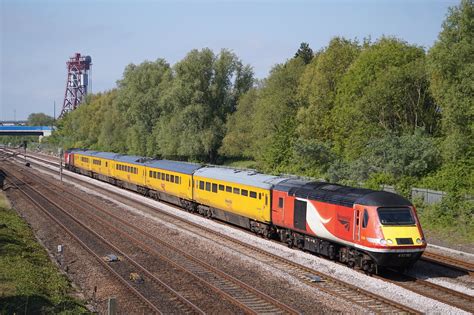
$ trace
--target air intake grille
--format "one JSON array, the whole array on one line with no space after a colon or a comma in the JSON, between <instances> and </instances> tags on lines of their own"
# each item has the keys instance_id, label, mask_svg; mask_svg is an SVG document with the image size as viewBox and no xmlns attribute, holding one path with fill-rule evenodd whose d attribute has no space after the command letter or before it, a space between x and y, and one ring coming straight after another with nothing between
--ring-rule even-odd
<instances>
[{"instance_id":1,"label":"air intake grille","mask_svg":"<svg viewBox=\"0 0 474 315\"><path fill-rule=\"evenodd\" d=\"M396 238L397 244L400 245L412 245L413 243L413 242L412 238Z\"/></svg>"}]
</instances>

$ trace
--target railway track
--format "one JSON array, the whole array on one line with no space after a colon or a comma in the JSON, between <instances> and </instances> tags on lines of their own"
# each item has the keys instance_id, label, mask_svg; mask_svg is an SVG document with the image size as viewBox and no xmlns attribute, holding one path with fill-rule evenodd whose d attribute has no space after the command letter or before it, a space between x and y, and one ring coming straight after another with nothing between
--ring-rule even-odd
<instances>
[{"instance_id":1,"label":"railway track","mask_svg":"<svg viewBox=\"0 0 474 315\"><path fill-rule=\"evenodd\" d=\"M2 170L7 174L7 178L11 185L17 189L34 205L59 226L97 260L112 276L118 280L135 296L154 313L160 314L165 313L172 312L177 310L186 314L204 314L201 310L160 280L150 273L137 262L95 232L89 229L74 217L68 214L66 210L42 193L33 188L31 184L14 176L10 170L8 171ZM120 262L111 264L104 261L102 257L111 251L119 254L122 258ZM138 270L146 276L144 278L146 285L138 285L130 280L130 275Z\"/></svg>"},{"instance_id":2,"label":"railway track","mask_svg":"<svg viewBox=\"0 0 474 315\"><path fill-rule=\"evenodd\" d=\"M470 263L466 261L443 255L428 251L429 252L425 251L421 259L428 262L443 266L449 268L458 270L462 272L468 273L470 276L474 276L474 264Z\"/></svg>"},{"instance_id":3,"label":"railway track","mask_svg":"<svg viewBox=\"0 0 474 315\"><path fill-rule=\"evenodd\" d=\"M42 187L52 194L56 194L55 199L62 199L62 203L68 204L68 209L77 209L82 219L97 225L94 230L107 228L109 234L126 239L129 246L135 243L130 250L135 258L141 257L141 261L148 260L151 266L167 264L167 268L159 272L160 275L171 270L175 277L182 279L193 279L210 288L214 292L236 306L245 313L254 314L297 314L297 311L281 303L262 292L251 287L239 280L186 253L175 246L163 241L141 229L136 227L110 212L101 208L85 199L69 193L54 183L50 185L62 190L61 194L54 191L49 187ZM188 289L188 295L192 295L204 289L199 288ZM216 295L212 295L207 305L212 304ZM202 302L203 296L194 297L195 301ZM150 256L156 257L160 261L151 261ZM189 301L193 298L189 296L185 296ZM121 255L128 255L122 250ZM219 311L210 309L209 312ZM183 275L176 275L179 271ZM179 314L183 311L178 308Z\"/></svg>"},{"instance_id":4,"label":"railway track","mask_svg":"<svg viewBox=\"0 0 474 315\"><path fill-rule=\"evenodd\" d=\"M411 308L360 288L330 276L306 267L248 244L240 241L184 219L176 215L171 214L142 202L135 200L133 202L135 207L140 204L148 209L152 208L155 212L159 210L159 215L163 217L166 221L182 227L196 234L230 248L245 255L256 259L292 275L299 279L306 284L332 295L339 297L358 305L369 311L379 313L419 313ZM124 197L114 193L116 197L123 200Z\"/></svg>"},{"instance_id":5,"label":"railway track","mask_svg":"<svg viewBox=\"0 0 474 315\"><path fill-rule=\"evenodd\" d=\"M474 313L474 297L442 286L437 285L427 281L389 270L385 270L382 276L376 276L376 277L385 281L389 281L397 285L419 294L458 308L471 313Z\"/></svg>"},{"instance_id":6,"label":"railway track","mask_svg":"<svg viewBox=\"0 0 474 315\"><path fill-rule=\"evenodd\" d=\"M451 269L466 273L473 277L474 274L474 264L467 261L458 259L444 255L438 254L428 249L425 251L420 259L421 260L434 264L435 264ZM49 160L44 157L40 158L34 155L30 155L26 154L29 161L32 159L39 161L42 163L47 164L51 166L57 167L60 165L56 162ZM2 149L11 153L16 152L6 149Z\"/></svg>"},{"instance_id":7,"label":"railway track","mask_svg":"<svg viewBox=\"0 0 474 315\"><path fill-rule=\"evenodd\" d=\"M454 258L443 255L441 255L427 249L423 254L423 255L420 259L431 263L440 265L448 268L457 270L468 273L470 276L474 275L474 264L467 261ZM47 157L38 157L35 155L26 154L27 159L30 161L33 159L41 162L42 163L47 164L51 166L58 167L59 165L57 161L56 162L46 158ZM3 148L3 150L11 154L16 153L23 155L23 153L19 153L12 150Z\"/></svg>"}]
</instances>

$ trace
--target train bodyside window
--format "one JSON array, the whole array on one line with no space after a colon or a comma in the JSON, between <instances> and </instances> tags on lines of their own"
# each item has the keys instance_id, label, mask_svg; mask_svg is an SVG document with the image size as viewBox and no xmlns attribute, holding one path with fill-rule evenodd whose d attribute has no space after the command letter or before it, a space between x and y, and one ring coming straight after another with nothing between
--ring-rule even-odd
<instances>
[{"instance_id":1,"label":"train bodyside window","mask_svg":"<svg viewBox=\"0 0 474 315\"><path fill-rule=\"evenodd\" d=\"M278 207L282 209L283 209L284 205L284 199L281 197L279 197L278 203Z\"/></svg>"},{"instance_id":2,"label":"train bodyside window","mask_svg":"<svg viewBox=\"0 0 474 315\"><path fill-rule=\"evenodd\" d=\"M257 198L257 193L253 191L250 191L250 197L253 198Z\"/></svg>"},{"instance_id":3,"label":"train bodyside window","mask_svg":"<svg viewBox=\"0 0 474 315\"><path fill-rule=\"evenodd\" d=\"M226 186L226 192L227 192L231 193L232 191L232 187L228 186Z\"/></svg>"},{"instance_id":4,"label":"train bodyside window","mask_svg":"<svg viewBox=\"0 0 474 315\"><path fill-rule=\"evenodd\" d=\"M200 190L204 190L204 184L205 186L204 181L199 181L199 188Z\"/></svg>"},{"instance_id":5,"label":"train bodyside window","mask_svg":"<svg viewBox=\"0 0 474 315\"><path fill-rule=\"evenodd\" d=\"M217 193L217 184L213 183L212 184L212 192Z\"/></svg>"},{"instance_id":6,"label":"train bodyside window","mask_svg":"<svg viewBox=\"0 0 474 315\"><path fill-rule=\"evenodd\" d=\"M166 174L166 181L170 181L170 177L169 174Z\"/></svg>"},{"instance_id":7,"label":"train bodyside window","mask_svg":"<svg viewBox=\"0 0 474 315\"><path fill-rule=\"evenodd\" d=\"M156 174L155 173L155 178L160 179L161 179L161 173L159 172L155 172Z\"/></svg>"},{"instance_id":8,"label":"train bodyside window","mask_svg":"<svg viewBox=\"0 0 474 315\"><path fill-rule=\"evenodd\" d=\"M242 189L241 191L241 195L244 196L248 196L248 190Z\"/></svg>"},{"instance_id":9,"label":"train bodyside window","mask_svg":"<svg viewBox=\"0 0 474 315\"><path fill-rule=\"evenodd\" d=\"M265 194L265 205L268 205L268 196L269 195Z\"/></svg>"},{"instance_id":10,"label":"train bodyside window","mask_svg":"<svg viewBox=\"0 0 474 315\"><path fill-rule=\"evenodd\" d=\"M258 195L258 199L261 200L261 198L262 194L260 192Z\"/></svg>"},{"instance_id":11,"label":"train bodyside window","mask_svg":"<svg viewBox=\"0 0 474 315\"><path fill-rule=\"evenodd\" d=\"M233 188L233 193L236 194L240 194L240 189L238 188Z\"/></svg>"},{"instance_id":12,"label":"train bodyside window","mask_svg":"<svg viewBox=\"0 0 474 315\"><path fill-rule=\"evenodd\" d=\"M206 191L211 191L211 183L210 182L206 182Z\"/></svg>"},{"instance_id":13,"label":"train bodyside window","mask_svg":"<svg viewBox=\"0 0 474 315\"><path fill-rule=\"evenodd\" d=\"M149 177L154 177L152 175L152 171L150 169L149 173Z\"/></svg>"},{"instance_id":14,"label":"train bodyside window","mask_svg":"<svg viewBox=\"0 0 474 315\"><path fill-rule=\"evenodd\" d=\"M170 182L174 183L175 182L175 178L174 175L170 175Z\"/></svg>"},{"instance_id":15,"label":"train bodyside window","mask_svg":"<svg viewBox=\"0 0 474 315\"><path fill-rule=\"evenodd\" d=\"M219 184L219 188L218 186L219 191L224 191L224 185Z\"/></svg>"},{"instance_id":16,"label":"train bodyside window","mask_svg":"<svg viewBox=\"0 0 474 315\"><path fill-rule=\"evenodd\" d=\"M366 228L368 224L369 218L369 217L367 209L364 209L363 220L362 224L362 228Z\"/></svg>"},{"instance_id":17,"label":"train bodyside window","mask_svg":"<svg viewBox=\"0 0 474 315\"><path fill-rule=\"evenodd\" d=\"M108 162L106 160L105 165L107 168L108 166Z\"/></svg>"},{"instance_id":18,"label":"train bodyside window","mask_svg":"<svg viewBox=\"0 0 474 315\"><path fill-rule=\"evenodd\" d=\"M175 176L175 182L176 184L180 184L181 180L180 181L180 176Z\"/></svg>"}]
</instances>

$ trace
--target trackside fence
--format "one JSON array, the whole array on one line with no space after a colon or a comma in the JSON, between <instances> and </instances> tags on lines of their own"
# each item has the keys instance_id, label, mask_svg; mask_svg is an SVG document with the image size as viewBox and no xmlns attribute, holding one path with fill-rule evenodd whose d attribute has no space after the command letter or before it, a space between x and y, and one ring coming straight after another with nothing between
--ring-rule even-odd
<instances>
[{"instance_id":1,"label":"trackside fence","mask_svg":"<svg viewBox=\"0 0 474 315\"><path fill-rule=\"evenodd\" d=\"M433 204L441 202L443 198L447 195L446 192L433 190L425 188L419 188L413 187L411 190L411 199L421 199L426 204ZM386 185L382 185L382 189L389 192L396 193L394 186ZM466 200L474 201L474 197L466 195Z\"/></svg>"}]
</instances>

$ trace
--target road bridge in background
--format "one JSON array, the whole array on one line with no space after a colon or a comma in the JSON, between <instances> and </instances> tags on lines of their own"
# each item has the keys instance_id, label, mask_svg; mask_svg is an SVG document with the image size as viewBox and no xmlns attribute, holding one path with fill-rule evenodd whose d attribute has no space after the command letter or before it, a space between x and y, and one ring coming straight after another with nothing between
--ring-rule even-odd
<instances>
[{"instance_id":1,"label":"road bridge in background","mask_svg":"<svg viewBox=\"0 0 474 315\"><path fill-rule=\"evenodd\" d=\"M50 136L53 129L53 127L49 126L0 126L0 136Z\"/></svg>"},{"instance_id":2,"label":"road bridge in background","mask_svg":"<svg viewBox=\"0 0 474 315\"><path fill-rule=\"evenodd\" d=\"M12 120L10 121L6 120L4 121L0 121L0 126L19 126L17 125L23 126L27 125L28 121L26 120Z\"/></svg>"}]
</instances>

